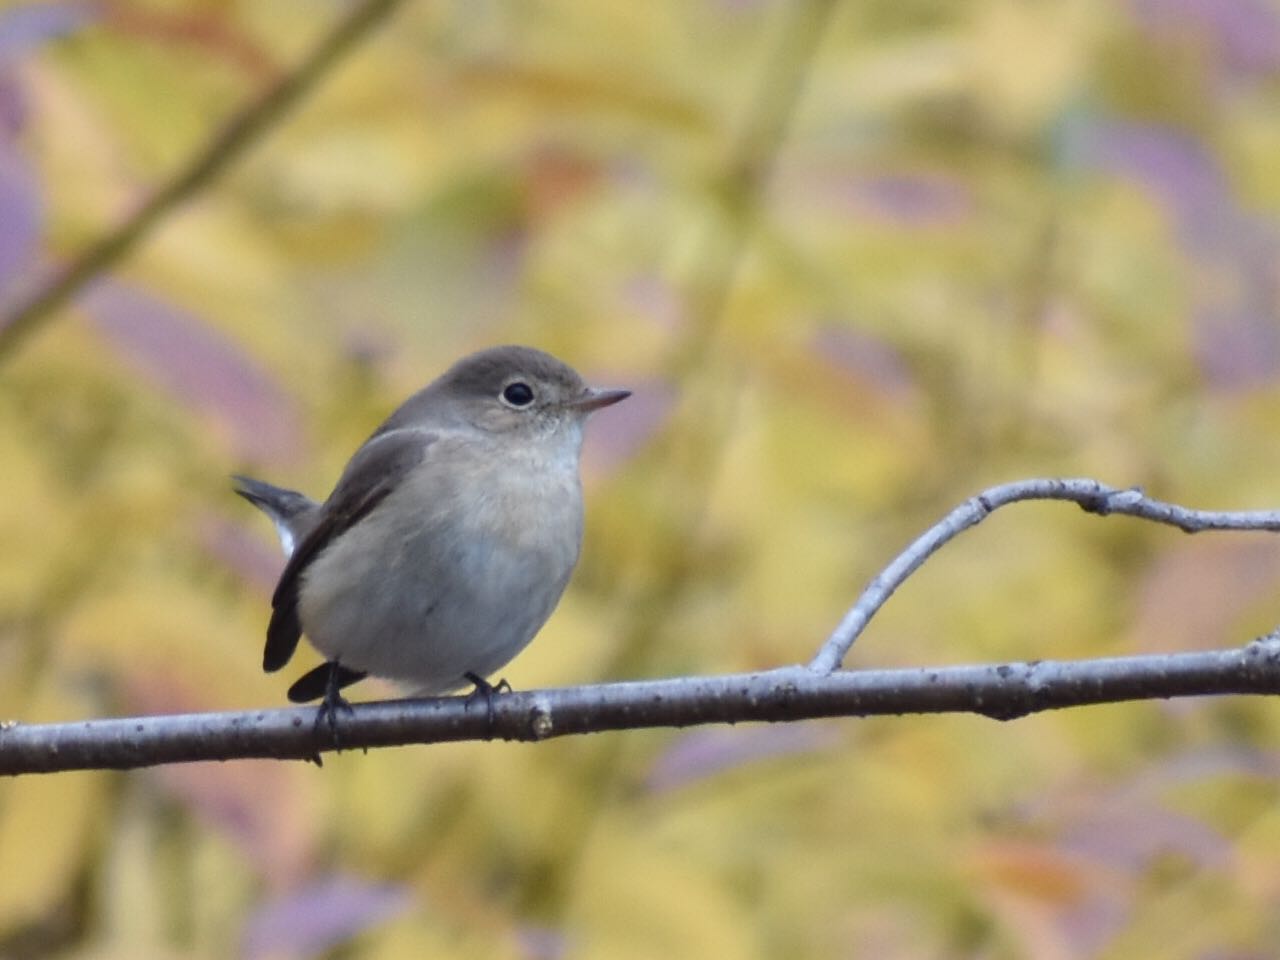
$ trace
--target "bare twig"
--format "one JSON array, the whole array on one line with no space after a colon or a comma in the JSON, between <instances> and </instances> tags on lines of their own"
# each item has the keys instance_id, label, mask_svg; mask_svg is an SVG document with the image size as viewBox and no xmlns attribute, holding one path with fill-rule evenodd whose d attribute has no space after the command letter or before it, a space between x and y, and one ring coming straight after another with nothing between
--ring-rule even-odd
<instances>
[{"instance_id":1,"label":"bare twig","mask_svg":"<svg viewBox=\"0 0 1280 960\"><path fill-rule=\"evenodd\" d=\"M1069 479L1029 479L993 487L964 502L918 538L870 582L807 668L820 676L838 669L847 653L872 618L899 586L935 552L961 532L979 523L999 507L1027 500L1072 501L1088 512L1100 515L1121 514L1175 526L1189 534L1209 530L1280 531L1280 511L1223 512L1194 510L1146 497L1139 489L1116 489L1089 478Z\"/></svg>"},{"instance_id":2,"label":"bare twig","mask_svg":"<svg viewBox=\"0 0 1280 960\"><path fill-rule=\"evenodd\" d=\"M495 738L528 741L589 732L751 721L790 721L820 717L970 712L1004 720L1050 709L1145 699L1223 694L1274 694L1280 692L1280 640L1270 636L1238 649L1110 659L847 672L818 676L800 667L762 673L624 683L506 694L493 698L491 714L463 697L360 703L341 719L341 739L345 749ZM316 759L334 745L328 725L316 725L313 707L249 712L159 716L46 725L0 725L0 775L85 769L126 769L167 763L240 758Z\"/></svg>"},{"instance_id":3,"label":"bare twig","mask_svg":"<svg viewBox=\"0 0 1280 960\"><path fill-rule=\"evenodd\" d=\"M264 134L322 78L338 60L401 4L404 0L365 0L357 4L319 40L297 68L283 77L219 131L192 160L124 222L92 244L34 292L0 317L0 363L15 353L21 343L82 290L95 277L116 265L170 212L216 177Z\"/></svg>"}]
</instances>

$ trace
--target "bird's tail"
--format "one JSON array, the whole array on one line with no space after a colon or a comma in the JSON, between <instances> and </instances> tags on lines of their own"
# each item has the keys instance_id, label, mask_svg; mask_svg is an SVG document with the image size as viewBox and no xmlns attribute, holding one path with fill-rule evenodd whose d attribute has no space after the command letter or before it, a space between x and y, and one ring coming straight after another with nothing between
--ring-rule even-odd
<instances>
[{"instance_id":1,"label":"bird's tail","mask_svg":"<svg viewBox=\"0 0 1280 960\"><path fill-rule=\"evenodd\" d=\"M298 543L311 528L318 504L303 494L248 477L236 475L232 477L234 491L263 511L273 521L286 557L290 556Z\"/></svg>"}]
</instances>

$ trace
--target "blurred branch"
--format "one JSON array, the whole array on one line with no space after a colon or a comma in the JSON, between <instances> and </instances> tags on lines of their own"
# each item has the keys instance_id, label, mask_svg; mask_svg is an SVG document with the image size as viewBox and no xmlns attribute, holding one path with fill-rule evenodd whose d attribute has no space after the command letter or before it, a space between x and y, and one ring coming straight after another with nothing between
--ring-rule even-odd
<instances>
[{"instance_id":1,"label":"blurred branch","mask_svg":"<svg viewBox=\"0 0 1280 960\"><path fill-rule=\"evenodd\" d=\"M835 6L834 0L799 0L777 6L765 34L767 41L759 64L743 71L733 86L745 96L723 125L725 139L703 185L704 208L684 270L674 264L683 301L682 324L669 346L665 366L667 377L680 384L680 403L663 434L649 447L654 468L637 504L645 531L631 547L650 560L643 565L651 572L631 593L600 677L612 679L647 675L647 665L672 627L671 613L691 587L689 572L704 548L696 532L702 529L742 391L724 389L724 383L740 383L740 377L723 377L720 367L734 361L734 350L724 339L729 305L742 264L765 215L769 182L817 61L817 55ZM587 744L576 774L576 795L583 799L573 815L581 824L541 867L536 902L525 904L554 927L571 923L578 881L593 832L589 822L613 807L611 801L630 789L625 770L626 739L603 738Z\"/></svg>"},{"instance_id":2,"label":"blurred branch","mask_svg":"<svg viewBox=\"0 0 1280 960\"><path fill-rule=\"evenodd\" d=\"M816 63L817 54L835 6L835 0L807 0L781 7L777 38L757 78L744 116L727 145L723 161L706 187L715 214L705 219L697 245L697 266L687 292L687 311L690 322L673 363L675 376L684 383L693 369L703 364L723 321L739 269L765 207L769 183Z\"/></svg>"},{"instance_id":3,"label":"blurred branch","mask_svg":"<svg viewBox=\"0 0 1280 960\"><path fill-rule=\"evenodd\" d=\"M1194 510L1146 497L1138 488L1117 489L1088 478L1071 479L1027 479L990 488L962 503L918 538L871 581L807 668L820 676L836 670L870 620L896 590L929 557L957 535L981 522L999 507L1028 500L1072 501L1086 511L1101 516L1120 514L1178 527L1188 534L1211 530L1280 531L1280 511L1223 512Z\"/></svg>"},{"instance_id":4,"label":"blurred branch","mask_svg":"<svg viewBox=\"0 0 1280 960\"><path fill-rule=\"evenodd\" d=\"M343 749L495 738L528 741L599 731L755 721L791 721L821 717L965 712L1006 720L1045 710L1093 704L1207 695L1280 693L1280 631L1239 649L1087 660L846 672L835 670L860 631L896 588L935 551L1003 505L1033 499L1068 500L1097 515L1122 514L1175 526L1189 533L1205 530L1280 530L1280 512L1213 512L1192 510L1085 479L1033 479L994 487L965 502L919 538L875 579L808 668L791 667L762 673L635 682L504 694L493 698L491 712L463 696L359 704L339 718ZM328 726L318 724L314 707L245 712L163 716L46 725L0 724L0 774L132 768L168 763L241 758L310 759L335 748Z\"/></svg>"},{"instance_id":5,"label":"blurred branch","mask_svg":"<svg viewBox=\"0 0 1280 960\"><path fill-rule=\"evenodd\" d=\"M0 364L13 355L24 340L85 288L89 282L124 259L170 212L209 183L277 123L353 47L400 5L404 0L364 0L356 5L318 41L301 63L264 92L259 99L234 116L190 162L125 221L92 244L27 297L0 316Z\"/></svg>"},{"instance_id":6,"label":"blurred branch","mask_svg":"<svg viewBox=\"0 0 1280 960\"><path fill-rule=\"evenodd\" d=\"M1044 710L1082 705L1217 694L1280 694L1280 639L1272 635L1238 649L1093 660L844 672L819 676L799 666L761 673L611 684L502 694L493 699L491 717L482 704L463 696L357 704L339 719L343 749L498 738L525 742L600 731L756 721L791 721L821 717L971 712L1004 721ZM135 768L167 763L244 758L319 759L320 752L335 749L327 724L317 724L314 707L258 711L159 716L61 724L0 726L0 774Z\"/></svg>"}]
</instances>

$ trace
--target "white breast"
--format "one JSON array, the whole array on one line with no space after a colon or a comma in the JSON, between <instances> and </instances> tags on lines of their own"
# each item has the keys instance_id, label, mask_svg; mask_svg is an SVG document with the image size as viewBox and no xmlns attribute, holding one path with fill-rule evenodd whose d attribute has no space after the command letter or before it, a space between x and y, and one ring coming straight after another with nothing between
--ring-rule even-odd
<instances>
[{"instance_id":1,"label":"white breast","mask_svg":"<svg viewBox=\"0 0 1280 960\"><path fill-rule=\"evenodd\" d=\"M319 651L346 666L395 680L427 693L461 687L468 671L485 677L510 661L532 638L553 611L576 564L582 537L582 504L577 465L581 431L559 443L527 445L494 458L493 451L447 438L434 443L425 462L371 513L322 552L304 574L299 606L304 630Z\"/></svg>"}]
</instances>

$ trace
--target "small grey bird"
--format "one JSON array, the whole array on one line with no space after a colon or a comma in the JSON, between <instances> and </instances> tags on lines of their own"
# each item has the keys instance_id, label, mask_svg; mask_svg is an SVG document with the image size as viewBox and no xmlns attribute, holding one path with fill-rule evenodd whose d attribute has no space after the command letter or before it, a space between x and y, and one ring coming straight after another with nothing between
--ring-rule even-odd
<instances>
[{"instance_id":1,"label":"small grey bird","mask_svg":"<svg viewBox=\"0 0 1280 960\"><path fill-rule=\"evenodd\" d=\"M287 694L296 703L323 697L328 708L345 703L338 691L370 674L396 681L418 694L443 693L471 683L487 695L492 689L485 678L519 654L546 621L563 593L579 555L584 521L579 466L584 422L593 411L625 399L630 391L587 387L575 370L546 353L526 347L504 345L465 357L397 409L354 454L329 498L319 505L302 494L244 477L234 477L236 491L265 512L274 523L288 559L273 596L263 662L264 671L277 671L291 659L303 632L328 662L298 679Z\"/></svg>"}]
</instances>

